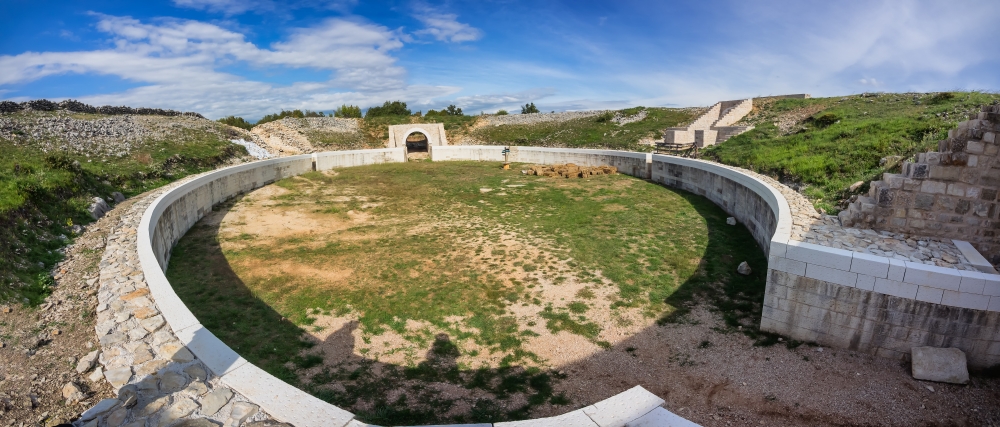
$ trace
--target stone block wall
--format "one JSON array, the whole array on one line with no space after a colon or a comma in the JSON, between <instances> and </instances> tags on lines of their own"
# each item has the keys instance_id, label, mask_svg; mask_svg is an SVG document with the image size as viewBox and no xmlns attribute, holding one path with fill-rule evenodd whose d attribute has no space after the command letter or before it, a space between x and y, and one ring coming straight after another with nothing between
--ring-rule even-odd
<instances>
[{"instance_id":1,"label":"stone block wall","mask_svg":"<svg viewBox=\"0 0 1000 427\"><path fill-rule=\"evenodd\" d=\"M905 162L901 174L884 174L882 180L872 182L868 195L860 197L839 215L843 225L968 241L994 264L1000 263L1000 219L998 215L998 192L1000 188L1000 163L997 158L1000 146L1000 105L984 106L981 113L950 131L948 139L939 142L937 151L918 154L915 160Z\"/></svg>"},{"instance_id":2,"label":"stone block wall","mask_svg":"<svg viewBox=\"0 0 1000 427\"><path fill-rule=\"evenodd\" d=\"M971 367L988 367L1000 363L1000 311L989 311L945 305L920 300L917 289L902 282L880 279L873 283L863 283L855 278L856 287L845 285L845 274L838 274L838 270L783 258L770 257L761 329L782 334L798 340L874 354L897 359L907 359L913 347L926 346L959 348L965 352Z\"/></svg>"},{"instance_id":3,"label":"stone block wall","mask_svg":"<svg viewBox=\"0 0 1000 427\"><path fill-rule=\"evenodd\" d=\"M609 150L567 149L535 147L510 147L509 161L518 162L544 164L562 164L571 163L582 166L597 166L606 165L616 167L620 173L646 179L650 178L650 154L623 151Z\"/></svg>"}]
</instances>

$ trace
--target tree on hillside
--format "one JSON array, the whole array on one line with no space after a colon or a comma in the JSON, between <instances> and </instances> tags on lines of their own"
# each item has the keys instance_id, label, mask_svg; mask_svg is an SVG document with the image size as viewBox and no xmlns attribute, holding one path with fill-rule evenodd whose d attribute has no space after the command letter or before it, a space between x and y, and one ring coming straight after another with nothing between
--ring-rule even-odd
<instances>
[{"instance_id":1,"label":"tree on hillside","mask_svg":"<svg viewBox=\"0 0 1000 427\"><path fill-rule=\"evenodd\" d=\"M533 102L532 102L521 107L521 114L524 114L539 113L538 109Z\"/></svg>"},{"instance_id":2,"label":"tree on hillside","mask_svg":"<svg viewBox=\"0 0 1000 427\"><path fill-rule=\"evenodd\" d=\"M457 107L454 105L450 105L443 111L446 115L459 116L463 115L462 109Z\"/></svg>"},{"instance_id":3,"label":"tree on hillside","mask_svg":"<svg viewBox=\"0 0 1000 427\"><path fill-rule=\"evenodd\" d=\"M370 107L365 114L366 118L370 117L389 116L408 116L413 113L408 109L405 102L395 101L385 101L382 106Z\"/></svg>"},{"instance_id":4,"label":"tree on hillside","mask_svg":"<svg viewBox=\"0 0 1000 427\"><path fill-rule=\"evenodd\" d=\"M231 116L230 116L216 120L221 123L240 128L250 130L254 125L241 117Z\"/></svg>"},{"instance_id":5,"label":"tree on hillside","mask_svg":"<svg viewBox=\"0 0 1000 427\"><path fill-rule=\"evenodd\" d=\"M348 105L344 104L334 112L334 117L347 118L362 118L362 113L360 107L352 105Z\"/></svg>"},{"instance_id":6,"label":"tree on hillside","mask_svg":"<svg viewBox=\"0 0 1000 427\"><path fill-rule=\"evenodd\" d=\"M495 115L508 115L508 112L502 108L495 113Z\"/></svg>"}]
</instances>

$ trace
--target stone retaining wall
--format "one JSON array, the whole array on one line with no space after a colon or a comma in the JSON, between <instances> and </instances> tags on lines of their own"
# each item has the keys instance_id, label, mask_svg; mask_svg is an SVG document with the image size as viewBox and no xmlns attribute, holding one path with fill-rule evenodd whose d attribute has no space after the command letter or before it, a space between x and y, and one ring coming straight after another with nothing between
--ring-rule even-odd
<instances>
[{"instance_id":1,"label":"stone retaining wall","mask_svg":"<svg viewBox=\"0 0 1000 427\"><path fill-rule=\"evenodd\" d=\"M102 401L86 412L76 425L81 426L127 425L133 427L178 425L183 419L190 426L218 425L239 426L249 421L271 418L301 427L311 426L364 427L353 414L329 404L283 382L243 359L199 323L172 289L164 274L172 246L215 204L277 180L309 171L404 160L404 148L321 153L261 161L213 171L166 188L135 205L134 210L110 240L122 239L123 246L110 243L102 267L102 287L97 330L103 353L98 353L103 367L97 371L119 390L119 398ZM660 407L664 401L638 386L596 404L557 417L497 424L507 426L576 425L599 427L623 426L626 422L687 422Z\"/></svg>"},{"instance_id":2,"label":"stone retaining wall","mask_svg":"<svg viewBox=\"0 0 1000 427\"><path fill-rule=\"evenodd\" d=\"M204 328L176 295L163 273L173 244L215 204L274 181L309 171L403 160L403 148L324 153L267 160L218 170L186 180L134 205L134 211L110 237L102 265L97 331L101 345L101 374L120 391L120 398L102 401L84 415L77 425L168 426L181 419L205 419L237 426L249 420L272 418L299 426L366 426L349 413L292 387L249 363ZM919 265L791 240L792 210L777 186L749 172L709 162L668 156L616 151L512 147L510 161L615 166L622 172L706 196L745 225L769 257L762 329L828 345L900 357L914 344L953 345L966 351L973 366L988 364L1000 354L999 307L962 308L971 303L966 294L1000 291L1000 278L974 272ZM663 425L694 425L659 407L664 402L639 386L594 405L556 417L497 424L504 427ZM495 160L503 147L467 147L436 147L436 160ZM933 300L933 289L940 289L941 300Z\"/></svg>"}]
</instances>

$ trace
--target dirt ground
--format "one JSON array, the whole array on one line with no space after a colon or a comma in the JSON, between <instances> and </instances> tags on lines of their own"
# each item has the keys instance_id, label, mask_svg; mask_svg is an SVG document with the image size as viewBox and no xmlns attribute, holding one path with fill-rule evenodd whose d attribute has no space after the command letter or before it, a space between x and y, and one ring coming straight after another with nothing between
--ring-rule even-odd
<instances>
[{"instance_id":1,"label":"dirt ground","mask_svg":"<svg viewBox=\"0 0 1000 427\"><path fill-rule=\"evenodd\" d=\"M32 308L16 304L0 306L0 426L54 426L68 422L102 399L115 396L111 386L101 377L98 383L88 379L92 371L77 372L77 366L80 359L97 348L95 328L95 317L98 265L104 249L107 232L132 203L130 199L118 205L103 218L89 226L65 251L66 258L52 270L55 283L52 293L40 307ZM73 395L73 390L63 390L72 382L82 394Z\"/></svg>"},{"instance_id":2,"label":"dirt ground","mask_svg":"<svg viewBox=\"0 0 1000 427\"><path fill-rule=\"evenodd\" d=\"M601 326L601 332L594 340L565 331L554 333L546 328L536 306L512 304L508 309L520 328L536 334L523 347L542 358L538 365L563 379L554 383L556 393L563 393L573 403L566 405L543 404L532 409L532 417L555 416L596 402L639 384L666 400L666 408L704 426L755 425L811 426L816 425L998 425L1000 421L1000 379L975 377L966 387L912 380L907 363L839 350L808 345L759 347L737 330L729 329L709 304L700 304L679 322L659 326L638 309L611 309L605 304L590 303L585 318ZM502 280L535 284L529 291L545 305L564 306L573 300L604 301L617 291L611 282L599 276L597 282L580 276L554 242L526 236L514 229L501 229L490 239L453 236L454 250L479 265L491 266L490 271L503 271ZM244 244L234 237L256 232L255 242L307 234L311 240L331 241L356 238L345 229L377 221L363 209L349 211L337 221L319 217L309 208L287 202L288 191L272 185L251 193L232 209L219 211L205 221L218 223L224 251ZM410 366L434 360L429 350L390 330L375 336L358 328L356 314L327 315L317 308L309 338L318 344L306 353L323 356L324 365L299 372L306 379L331 366L356 367L375 360L374 376L382 366ZM286 260L272 266L249 263L233 267L241 275L291 274L327 280L331 286L346 282L353 272L343 266L318 269ZM467 340L453 343L463 351L448 362L459 366L497 368L501 358ZM459 403L449 410L455 414L467 411L483 392L446 383L428 384ZM448 230L481 226L475 217L456 214L449 221L416 223L409 233L442 233ZM435 335L444 332L431 324L409 321L407 333ZM529 273L513 264L517 260L538 260L547 267ZM516 393L502 401L512 408L525 400L525 395ZM378 202L356 194L351 197L369 207L378 207ZM515 184L504 188L481 188L482 193L516 191ZM364 401L351 410L371 410ZM519 255L503 258L490 255L499 252ZM463 318L448 319L461 329Z\"/></svg>"}]
</instances>

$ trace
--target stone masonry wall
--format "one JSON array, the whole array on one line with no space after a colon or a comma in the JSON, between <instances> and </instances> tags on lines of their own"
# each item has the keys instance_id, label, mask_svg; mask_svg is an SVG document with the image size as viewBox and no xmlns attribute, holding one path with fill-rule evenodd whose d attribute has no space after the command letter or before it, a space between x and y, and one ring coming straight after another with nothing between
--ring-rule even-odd
<instances>
[{"instance_id":1,"label":"stone masonry wall","mask_svg":"<svg viewBox=\"0 0 1000 427\"><path fill-rule=\"evenodd\" d=\"M834 283L830 281L806 277L807 263L782 258L779 267L796 273L770 268L768 272L761 329L779 333L801 341L813 342L836 348L844 348L904 360L914 346L958 347L966 353L970 367L987 367L1000 363L1000 312L950 306L886 294L883 288L871 290ZM772 258L770 265L779 264Z\"/></svg>"},{"instance_id":2,"label":"stone masonry wall","mask_svg":"<svg viewBox=\"0 0 1000 427\"><path fill-rule=\"evenodd\" d=\"M984 106L981 113L950 131L948 139L939 142L938 151L918 154L915 161L905 161L901 174L884 174L882 180L872 182L868 196L861 197L838 215L843 225L861 228L871 228L968 241L994 264L1000 263L1000 222L997 205L1000 186L1000 162L997 155L1000 150L1000 105Z\"/></svg>"}]
</instances>

